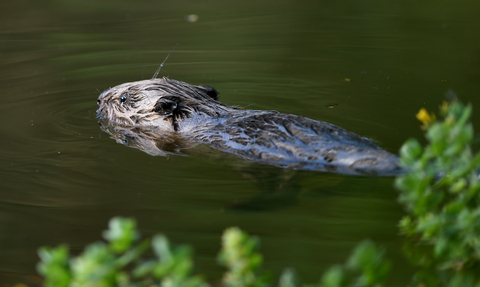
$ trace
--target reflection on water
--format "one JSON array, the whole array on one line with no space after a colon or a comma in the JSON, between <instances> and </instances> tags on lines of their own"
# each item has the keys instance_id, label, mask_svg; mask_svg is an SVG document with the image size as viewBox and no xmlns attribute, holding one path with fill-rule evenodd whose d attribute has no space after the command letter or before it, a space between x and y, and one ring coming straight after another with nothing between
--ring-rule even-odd
<instances>
[{"instance_id":1,"label":"reflection on water","mask_svg":"<svg viewBox=\"0 0 480 287\"><path fill-rule=\"evenodd\" d=\"M287 266L295 266L305 282L317 282L320 271L337 262L343 262L352 247L365 236L386 247L398 273L390 280L403 286L410 272L400 252L401 239L397 237L396 224L402 213L395 201L392 179L350 177L310 172L296 172L255 164L242 165L232 159L209 157L156 157L116 144L99 129L95 116L98 92L124 82L149 78L176 43L181 43L162 68L162 75L195 84L213 86L220 92L222 102L252 109L270 109L327 121L378 141L381 146L394 153L408 137L422 137L414 116L420 107L435 111L445 92L451 89L463 100L478 108L479 51L477 3L465 3L461 7L452 1L380 3L376 1L350 2L276 2L258 1L248 5L242 2L213 3L190 1L184 3L148 1L141 5L130 1L104 2L40 2L10 1L1 10L0 72L1 76L0 177L0 277L5 283L31 282L34 274L37 246L67 242L77 251L89 242L97 241L109 218L116 215L136 217L145 236L162 231L175 242L194 244L199 271L212 277L222 272L215 262L221 232L228 226L238 226L252 234L260 235L267 268L277 273ZM185 15L198 14L197 22L187 22Z\"/></svg>"},{"instance_id":2,"label":"reflection on water","mask_svg":"<svg viewBox=\"0 0 480 287\"><path fill-rule=\"evenodd\" d=\"M153 156L159 156L182 155L182 150L193 148L199 144L198 142L184 138L178 137L175 133L161 132L146 128L132 127L110 123L106 120L100 120L99 122L100 128L119 144L123 144L129 147L137 149Z\"/></svg>"},{"instance_id":3,"label":"reflection on water","mask_svg":"<svg viewBox=\"0 0 480 287\"><path fill-rule=\"evenodd\" d=\"M152 128L151 123L145 123L146 126L130 126L116 123L107 119L100 119L99 123L102 130L118 143L140 150L152 156L161 156L180 155L188 149L192 149L203 144L227 153L233 154L245 160L257 163L298 170L305 170L354 175L375 176L395 176L405 171L398 165L398 157L381 149L370 140L351 133L333 125L323 122L319 122L293 115L270 112L245 110L232 112L212 117L209 123L196 120L193 128L182 128L181 133L165 131L157 126ZM183 124L187 126L193 124Z\"/></svg>"}]
</instances>

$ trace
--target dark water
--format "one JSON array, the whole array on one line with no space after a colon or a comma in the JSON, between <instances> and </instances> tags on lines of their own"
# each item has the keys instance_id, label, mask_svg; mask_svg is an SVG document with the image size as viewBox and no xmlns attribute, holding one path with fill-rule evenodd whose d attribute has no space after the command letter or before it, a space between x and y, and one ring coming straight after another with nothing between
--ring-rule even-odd
<instances>
[{"instance_id":1,"label":"dark water","mask_svg":"<svg viewBox=\"0 0 480 287\"><path fill-rule=\"evenodd\" d=\"M75 252L99 238L109 218L118 215L136 217L145 236L161 231L178 243L190 243L195 247L198 271L214 279L223 271L215 262L222 230L234 225L261 237L266 268L277 274L285 267L294 265L304 282L315 283L329 265L343 261L358 241L367 237L386 247L395 269L390 280L397 285L405 284L412 272L401 253L402 239L398 236L396 224L403 214L390 178L362 178L310 172L297 172L243 162L218 153L192 157L154 157L116 143L99 129L95 116L97 95L105 89L124 82L150 78L172 48L180 42L159 75L192 83L213 86L219 91L223 102L255 109L272 109L328 121L375 140L386 149L395 153L408 137L423 138L414 114L422 107L435 111L448 91L479 108L480 69L479 4L473 1L330 1L164 1L22 1L3 2L0 14L0 118L0 283L35 283L36 248L68 242ZM198 14L198 22L189 22L185 17L191 14ZM477 116L473 120L478 128L480 123Z\"/></svg>"}]
</instances>

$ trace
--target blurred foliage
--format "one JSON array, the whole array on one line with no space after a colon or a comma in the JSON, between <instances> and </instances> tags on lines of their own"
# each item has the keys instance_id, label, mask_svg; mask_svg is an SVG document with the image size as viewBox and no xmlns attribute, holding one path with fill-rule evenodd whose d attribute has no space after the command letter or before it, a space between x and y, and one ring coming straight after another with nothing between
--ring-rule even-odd
<instances>
[{"instance_id":1,"label":"blurred foliage","mask_svg":"<svg viewBox=\"0 0 480 287\"><path fill-rule=\"evenodd\" d=\"M475 278L474 274L480 274L479 264L480 256L480 183L479 179L480 161L480 154L474 154L471 145L474 139L474 132L470 120L472 109L470 105L466 106L456 100L450 104L445 103L439 108L444 121L435 121L435 116L422 109L417 116L428 129L426 133L427 145L423 148L417 140L410 139L401 148L401 164L411 171L397 178L395 184L400 191L399 201L406 208L407 214L400 222L400 230L409 240L406 245L406 253L415 263L423 268L414 278L414 285L433 286L443 285L454 286L480 286L479 275Z\"/></svg>"},{"instance_id":2,"label":"blurred foliage","mask_svg":"<svg viewBox=\"0 0 480 287\"><path fill-rule=\"evenodd\" d=\"M45 276L45 286L59 287L66 286L155 286L155 282L162 282L161 286L208 286L199 276L192 276L193 264L191 258L191 249L187 246L172 247L166 237L162 235L156 235L150 240L144 240L140 242L140 236L133 219L117 217L110 221L108 230L104 231L103 236L107 242L98 242L88 245L78 257L69 256L68 249L65 245L54 248L43 247L39 249L39 256L41 260L37 267L39 273ZM146 259L142 257L149 248L153 249L154 258Z\"/></svg>"},{"instance_id":3,"label":"blurred foliage","mask_svg":"<svg viewBox=\"0 0 480 287\"><path fill-rule=\"evenodd\" d=\"M358 245L350 257L344 265L336 265L331 267L323 276L318 286L325 287L329 287L364 286L379 286L386 278L390 269L390 263L384 259L384 250L376 248L372 241L366 240Z\"/></svg>"},{"instance_id":4,"label":"blurred foliage","mask_svg":"<svg viewBox=\"0 0 480 287\"><path fill-rule=\"evenodd\" d=\"M237 228L229 228L224 232L222 239L222 250L218 257L219 262L228 269L223 278L223 282L224 286L232 287L251 286L253 287L268 286L269 280L268 276L261 273L260 270L263 259L262 255L256 252L259 246L259 242L258 238L249 236L244 232Z\"/></svg>"},{"instance_id":5,"label":"blurred foliage","mask_svg":"<svg viewBox=\"0 0 480 287\"><path fill-rule=\"evenodd\" d=\"M166 237L162 235L156 235L150 240L140 240L135 221L131 219L118 217L111 219L108 230L104 231L103 236L107 242L98 242L88 245L82 253L75 257L70 255L68 247L64 245L54 248L43 247L39 249L40 262L37 267L39 273L45 277L44 285L50 287L78 286L87 287L132 286L198 287L211 286L201 277L193 274L192 249L188 246L172 247ZM272 286L272 281L262 270L262 255L258 253L259 243L258 239L249 235L237 228L229 228L224 233L222 240L222 248L218 258L219 263L228 268L223 277L222 285L231 287ZM351 256L344 265L335 266L326 272L318 286L376 286L384 280L388 272L390 264L383 259L383 251L376 248L372 242L366 241L358 245ZM279 283L280 287L290 287L299 286L294 270L288 267L280 277ZM151 248L153 252L153 258L143 256Z\"/></svg>"}]
</instances>

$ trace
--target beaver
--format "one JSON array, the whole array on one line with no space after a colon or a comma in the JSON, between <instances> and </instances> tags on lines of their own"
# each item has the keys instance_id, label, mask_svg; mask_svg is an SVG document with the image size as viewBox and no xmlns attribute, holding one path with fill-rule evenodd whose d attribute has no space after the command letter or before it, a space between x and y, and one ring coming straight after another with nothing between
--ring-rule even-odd
<instances>
[{"instance_id":1,"label":"beaver","mask_svg":"<svg viewBox=\"0 0 480 287\"><path fill-rule=\"evenodd\" d=\"M207 86L198 86L164 77L162 78L125 83L106 90L99 95L97 102L98 106L97 117L102 121L101 128L111 134L120 133L123 138L129 139L130 145L156 155L164 155L170 152L163 149L162 139L168 138L167 142L177 142L183 140L195 144L177 145L181 148L189 148L200 143L206 144L214 148L251 161L287 168L333 172L347 174L387 176L396 175L404 171L399 165L397 156L378 147L372 140L353 133L333 124L296 115L282 113L270 110L250 110L224 104L218 101L218 93L214 88Z\"/></svg>"}]
</instances>

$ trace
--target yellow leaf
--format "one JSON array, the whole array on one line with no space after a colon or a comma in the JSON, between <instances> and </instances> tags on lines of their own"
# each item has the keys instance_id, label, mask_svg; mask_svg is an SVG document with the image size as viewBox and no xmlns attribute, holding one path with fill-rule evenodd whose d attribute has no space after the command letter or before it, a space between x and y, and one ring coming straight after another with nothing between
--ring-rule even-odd
<instances>
[{"instance_id":1,"label":"yellow leaf","mask_svg":"<svg viewBox=\"0 0 480 287\"><path fill-rule=\"evenodd\" d=\"M423 108L416 114L416 118L424 124L421 127L422 130L424 130L428 129L429 125L435 121L436 119L436 117L434 113L429 114L425 108Z\"/></svg>"}]
</instances>

